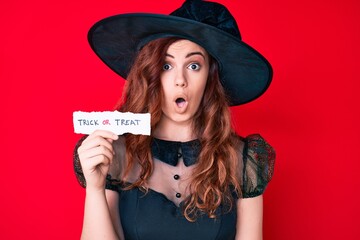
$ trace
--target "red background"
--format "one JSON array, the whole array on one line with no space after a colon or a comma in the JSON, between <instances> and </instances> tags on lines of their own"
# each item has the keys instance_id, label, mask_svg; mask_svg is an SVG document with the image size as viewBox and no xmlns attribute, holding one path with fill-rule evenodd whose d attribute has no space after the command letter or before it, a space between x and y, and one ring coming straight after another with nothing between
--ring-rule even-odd
<instances>
[{"instance_id":1,"label":"red background","mask_svg":"<svg viewBox=\"0 0 360 240\"><path fill-rule=\"evenodd\" d=\"M277 0L249 0L231 1L222 0L237 19L244 41L256 48L268 58L274 69L273 83L263 97L252 103L232 108L234 121L238 132L243 135L259 132L277 149L277 159L274 177L265 194L264 211L264 239L356 239L360 235L359 178L360 159L359 154L359 80L360 4L355 0L305 0L299 1ZM91 25L100 19L117 13L142 12L169 13L181 4L183 0L163 1L106 1L82 0L74 1L15 0L0 2L0 51L1 107L0 222L0 239L79 239L82 223L84 191L77 183L72 168L72 150L79 136L73 133L72 111L111 110L122 92L123 81L104 65L90 49L87 43L86 34Z\"/></svg>"}]
</instances>

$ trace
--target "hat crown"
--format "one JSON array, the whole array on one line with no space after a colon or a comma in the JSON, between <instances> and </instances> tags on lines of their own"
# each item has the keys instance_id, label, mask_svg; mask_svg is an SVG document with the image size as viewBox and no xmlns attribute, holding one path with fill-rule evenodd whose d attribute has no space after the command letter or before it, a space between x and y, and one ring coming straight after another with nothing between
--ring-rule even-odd
<instances>
[{"instance_id":1,"label":"hat crown","mask_svg":"<svg viewBox=\"0 0 360 240\"><path fill-rule=\"evenodd\" d=\"M184 18L210 25L228 33L232 35L241 41L241 36L236 21L229 11L226 7L218 3L199 0L186 0L182 6L171 13L170 15Z\"/></svg>"}]
</instances>

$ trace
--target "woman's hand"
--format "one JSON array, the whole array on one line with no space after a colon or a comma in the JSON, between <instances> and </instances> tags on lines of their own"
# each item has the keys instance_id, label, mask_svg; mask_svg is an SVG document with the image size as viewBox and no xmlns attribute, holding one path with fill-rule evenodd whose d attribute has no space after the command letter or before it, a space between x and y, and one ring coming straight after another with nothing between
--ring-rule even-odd
<instances>
[{"instance_id":1,"label":"woman's hand","mask_svg":"<svg viewBox=\"0 0 360 240\"><path fill-rule=\"evenodd\" d=\"M96 190L104 190L105 186L106 176L109 170L109 167L112 162L115 153L112 144L113 141L118 139L118 136L108 131L101 130L97 130L91 134L82 142L81 146L77 150L84 176L86 180L86 188Z\"/></svg>"}]
</instances>

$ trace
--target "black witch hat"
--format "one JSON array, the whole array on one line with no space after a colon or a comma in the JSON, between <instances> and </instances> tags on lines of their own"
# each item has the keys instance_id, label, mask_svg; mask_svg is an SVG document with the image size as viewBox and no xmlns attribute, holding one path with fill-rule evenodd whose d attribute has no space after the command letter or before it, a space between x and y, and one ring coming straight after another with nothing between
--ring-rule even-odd
<instances>
[{"instance_id":1,"label":"black witch hat","mask_svg":"<svg viewBox=\"0 0 360 240\"><path fill-rule=\"evenodd\" d=\"M188 0L178 9L168 15L142 13L122 14L110 17L97 22L89 31L88 39L92 48L102 61L118 74L126 79L132 64L139 50L147 43L158 38L169 37L177 37L190 40L203 47L219 64L221 82L230 100L231 106L247 103L257 98L265 92L272 80L272 68L268 61L254 49L242 41L238 27L234 18L224 6L218 3L198 0Z\"/></svg>"}]
</instances>

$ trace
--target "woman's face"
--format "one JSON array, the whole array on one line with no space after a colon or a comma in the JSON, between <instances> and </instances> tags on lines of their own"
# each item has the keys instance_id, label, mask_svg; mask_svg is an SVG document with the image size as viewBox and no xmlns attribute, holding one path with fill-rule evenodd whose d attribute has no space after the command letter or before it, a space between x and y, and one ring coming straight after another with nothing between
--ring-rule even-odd
<instances>
[{"instance_id":1,"label":"woman's face","mask_svg":"<svg viewBox=\"0 0 360 240\"><path fill-rule=\"evenodd\" d=\"M163 71L160 77L164 95L164 100L162 104L163 117L175 122L185 123L190 122L197 111L203 96L204 91L208 77L209 69L209 57L206 51L200 46L188 40L179 40L170 45L167 51L165 59L165 63L163 67Z\"/></svg>"}]
</instances>

